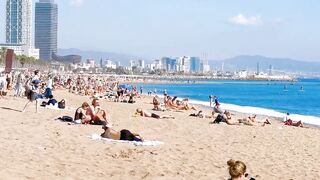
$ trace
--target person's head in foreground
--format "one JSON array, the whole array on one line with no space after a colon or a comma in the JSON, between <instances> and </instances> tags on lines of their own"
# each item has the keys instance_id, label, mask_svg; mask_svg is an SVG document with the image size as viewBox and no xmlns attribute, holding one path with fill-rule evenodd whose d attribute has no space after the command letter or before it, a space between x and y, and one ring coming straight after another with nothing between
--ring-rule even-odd
<instances>
[{"instance_id":1,"label":"person's head in foreground","mask_svg":"<svg viewBox=\"0 0 320 180\"><path fill-rule=\"evenodd\" d=\"M232 159L230 159L227 163L229 167L228 170L229 168L229 173L231 177L231 180L240 180L245 178L246 166L243 162L239 161L236 161Z\"/></svg>"}]
</instances>

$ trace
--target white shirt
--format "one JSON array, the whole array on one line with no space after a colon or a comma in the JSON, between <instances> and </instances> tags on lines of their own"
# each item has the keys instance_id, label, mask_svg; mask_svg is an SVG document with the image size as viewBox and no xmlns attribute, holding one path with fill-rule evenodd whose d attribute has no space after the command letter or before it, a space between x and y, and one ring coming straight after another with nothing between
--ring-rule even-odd
<instances>
[{"instance_id":1,"label":"white shirt","mask_svg":"<svg viewBox=\"0 0 320 180\"><path fill-rule=\"evenodd\" d=\"M53 80L52 79L48 79L47 83L45 84L47 84L47 88L52 89L53 87Z\"/></svg>"},{"instance_id":2,"label":"white shirt","mask_svg":"<svg viewBox=\"0 0 320 180\"><path fill-rule=\"evenodd\" d=\"M283 122L285 122L290 119L291 119L290 116L291 115L287 115L283 118Z\"/></svg>"}]
</instances>

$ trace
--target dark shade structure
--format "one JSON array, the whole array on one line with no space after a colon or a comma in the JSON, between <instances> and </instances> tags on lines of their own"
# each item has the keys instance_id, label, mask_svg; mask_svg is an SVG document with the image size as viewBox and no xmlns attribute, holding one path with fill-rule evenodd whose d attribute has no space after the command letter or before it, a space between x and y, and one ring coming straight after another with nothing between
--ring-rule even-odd
<instances>
[{"instance_id":1,"label":"dark shade structure","mask_svg":"<svg viewBox=\"0 0 320 180\"><path fill-rule=\"evenodd\" d=\"M58 21L58 8L57 4L55 4L53 0L41 0L35 4L35 47L39 49L40 51L40 59L43 60L52 60L52 55L53 53L57 53L57 43Z\"/></svg>"},{"instance_id":2,"label":"dark shade structure","mask_svg":"<svg viewBox=\"0 0 320 180\"><path fill-rule=\"evenodd\" d=\"M63 56L59 56L54 53L53 54L52 56L53 60L64 63L71 63L76 64L81 63L82 59L82 57L78 55L71 55Z\"/></svg>"}]
</instances>

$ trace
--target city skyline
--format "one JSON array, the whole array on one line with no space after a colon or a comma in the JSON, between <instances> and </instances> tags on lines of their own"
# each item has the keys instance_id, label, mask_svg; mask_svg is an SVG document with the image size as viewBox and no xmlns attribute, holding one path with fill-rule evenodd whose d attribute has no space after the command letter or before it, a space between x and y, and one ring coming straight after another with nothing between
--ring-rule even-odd
<instances>
[{"instance_id":1,"label":"city skyline","mask_svg":"<svg viewBox=\"0 0 320 180\"><path fill-rule=\"evenodd\" d=\"M262 55L272 57L282 57L313 61L320 61L320 54L316 48L320 46L319 24L316 19L320 14L319 10L320 2L313 0L307 2L285 0L280 2L273 0L266 2L253 2L248 0L238 1L232 1L228 0L223 2L204 0L199 1L193 0L177 0L173 1L165 0L148 1L144 0L130 1L126 0L120 1L80 0L55 0L59 7L59 23L59 48L74 48L132 54L144 57L155 58L166 56L178 57L186 55L193 56L201 56L204 52L208 54L208 59L222 59L240 55ZM1 25L0 30L0 42L5 42L5 25ZM5 10L5 2L0 1L0 8ZM5 24L5 20L1 18L0 23ZM1 10L1 17L5 13Z\"/></svg>"}]
</instances>

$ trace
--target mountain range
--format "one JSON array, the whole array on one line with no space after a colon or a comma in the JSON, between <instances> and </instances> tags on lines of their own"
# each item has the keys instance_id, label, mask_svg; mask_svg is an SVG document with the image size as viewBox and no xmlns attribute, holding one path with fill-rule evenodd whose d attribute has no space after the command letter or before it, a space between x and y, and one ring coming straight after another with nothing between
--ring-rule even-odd
<instances>
[{"instance_id":1,"label":"mountain range","mask_svg":"<svg viewBox=\"0 0 320 180\"><path fill-rule=\"evenodd\" d=\"M276 71L288 72L297 73L316 73L320 74L320 62L313 62L300 60L296 60L288 58L273 58L262 56L256 55L254 56L244 55L234 57L222 60L214 61L209 61L209 65L215 69L221 69L223 63L223 67L225 71L244 70L255 71L259 68L260 71L267 71L270 69L270 65Z\"/></svg>"},{"instance_id":2,"label":"mountain range","mask_svg":"<svg viewBox=\"0 0 320 180\"><path fill-rule=\"evenodd\" d=\"M208 62L212 69L221 70L223 64L224 71L233 71L240 70L257 71L258 66L260 71L268 71L271 65L275 71L279 71L297 73L313 73L320 74L320 62L312 62L301 60L296 60L288 58L273 58L257 55L253 56L247 55L243 55L221 60L209 60ZM145 57L141 57L133 55L122 53L107 52L97 51L87 51L76 49L58 49L58 55L78 55L82 56L82 60L89 59L95 59L97 62L101 59L110 59L114 61L120 61L122 65L128 65L130 60L134 60L143 59L147 61Z\"/></svg>"}]
</instances>

